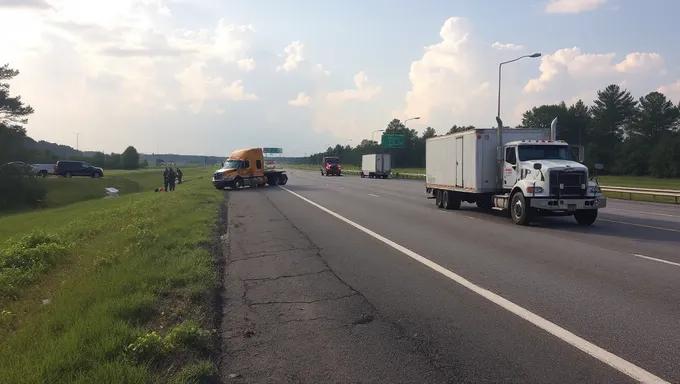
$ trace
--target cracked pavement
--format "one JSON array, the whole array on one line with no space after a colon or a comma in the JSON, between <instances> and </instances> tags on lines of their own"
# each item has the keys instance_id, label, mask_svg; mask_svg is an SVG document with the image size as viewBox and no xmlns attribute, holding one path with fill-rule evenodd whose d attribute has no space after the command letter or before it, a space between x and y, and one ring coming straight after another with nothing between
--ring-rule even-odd
<instances>
[{"instance_id":1,"label":"cracked pavement","mask_svg":"<svg viewBox=\"0 0 680 384\"><path fill-rule=\"evenodd\" d=\"M448 382L437 371L431 362L399 328L382 317L364 297L335 274L324 258L324 252L290 222L261 189L245 189L230 194L228 208L229 226L227 238L223 324L223 353L220 370L226 382L259 383L404 383Z\"/></svg>"}]
</instances>

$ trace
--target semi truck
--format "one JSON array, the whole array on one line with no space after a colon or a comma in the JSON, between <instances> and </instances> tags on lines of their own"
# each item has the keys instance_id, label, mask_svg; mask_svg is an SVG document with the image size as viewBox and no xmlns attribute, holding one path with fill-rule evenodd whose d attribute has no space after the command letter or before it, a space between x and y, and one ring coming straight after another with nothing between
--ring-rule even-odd
<instances>
[{"instance_id":1,"label":"semi truck","mask_svg":"<svg viewBox=\"0 0 680 384\"><path fill-rule=\"evenodd\" d=\"M288 178L285 171L277 168L275 163L269 159L265 159L262 148L249 148L235 150L231 154L222 164L222 168L214 172L212 180L214 187L219 190L227 188L238 189L245 186L258 187L266 185L274 186L287 184Z\"/></svg>"},{"instance_id":2,"label":"semi truck","mask_svg":"<svg viewBox=\"0 0 680 384\"><path fill-rule=\"evenodd\" d=\"M528 225L536 215L574 216L579 225L591 225L596 221L598 210L606 207L606 200L595 177L589 178L589 170L583 163L583 147L572 147L563 140L556 140L557 118L553 120L550 129L503 129L501 120L497 118L498 128L484 129L473 129L458 133L430 138L426 142L426 193L431 194L439 208L458 210L462 202L475 203L479 208L505 211L517 225ZM601 169L602 165L598 164L595 169Z\"/></svg>"},{"instance_id":3,"label":"semi truck","mask_svg":"<svg viewBox=\"0 0 680 384\"><path fill-rule=\"evenodd\" d=\"M367 154L362 156L361 171L360 175L362 178L366 177L373 178L388 178L391 172L391 158L390 154Z\"/></svg>"}]
</instances>

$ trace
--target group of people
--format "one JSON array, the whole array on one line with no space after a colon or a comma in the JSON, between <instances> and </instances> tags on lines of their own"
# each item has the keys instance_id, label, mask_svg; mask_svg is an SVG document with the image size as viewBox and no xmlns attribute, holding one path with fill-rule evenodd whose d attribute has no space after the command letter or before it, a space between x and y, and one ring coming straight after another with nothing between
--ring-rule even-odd
<instances>
[{"instance_id":1,"label":"group of people","mask_svg":"<svg viewBox=\"0 0 680 384\"><path fill-rule=\"evenodd\" d=\"M176 183L181 185L183 175L181 170L178 168L175 170L171 167L165 169L163 176L164 176L164 191L174 191Z\"/></svg>"}]
</instances>

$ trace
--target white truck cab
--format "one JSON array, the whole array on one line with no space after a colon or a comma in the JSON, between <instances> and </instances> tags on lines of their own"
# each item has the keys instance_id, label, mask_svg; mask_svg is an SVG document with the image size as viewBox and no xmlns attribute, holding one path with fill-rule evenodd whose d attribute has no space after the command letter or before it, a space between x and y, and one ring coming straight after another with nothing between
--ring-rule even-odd
<instances>
[{"instance_id":1,"label":"white truck cab","mask_svg":"<svg viewBox=\"0 0 680 384\"><path fill-rule=\"evenodd\" d=\"M591 225L597 217L598 209L606 207L606 200L597 183L589 179L588 168L579 162L583 160L582 156L583 150L579 148L581 158L577 158L572 147L562 140L521 140L507 143L503 147L504 154L503 158L502 183L503 194L494 195L494 206L501 209L509 209L513 220L519 224L526 224L534 211L573 214L579 224Z\"/></svg>"}]
</instances>

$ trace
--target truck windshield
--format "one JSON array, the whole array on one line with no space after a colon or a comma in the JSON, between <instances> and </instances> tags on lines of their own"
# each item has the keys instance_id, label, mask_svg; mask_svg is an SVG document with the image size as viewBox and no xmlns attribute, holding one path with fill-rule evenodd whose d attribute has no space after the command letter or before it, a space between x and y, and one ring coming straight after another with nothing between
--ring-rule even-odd
<instances>
[{"instance_id":1,"label":"truck windshield","mask_svg":"<svg viewBox=\"0 0 680 384\"><path fill-rule=\"evenodd\" d=\"M226 160L224 163L223 167L226 168L239 168L241 163L241 161L239 160Z\"/></svg>"},{"instance_id":2,"label":"truck windshield","mask_svg":"<svg viewBox=\"0 0 680 384\"><path fill-rule=\"evenodd\" d=\"M569 146L547 145L520 145L518 148L519 161L544 160L573 160L570 155Z\"/></svg>"}]
</instances>

